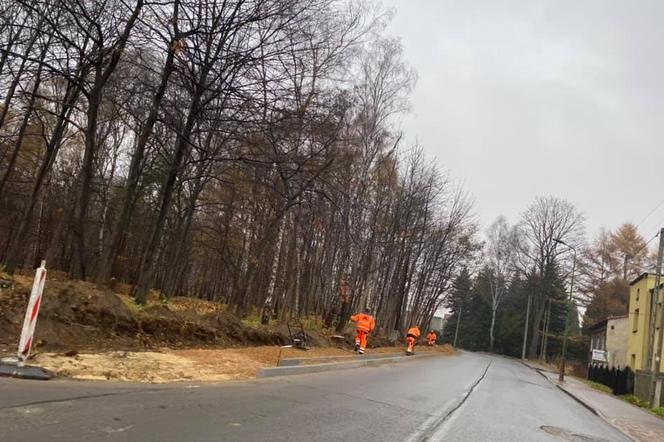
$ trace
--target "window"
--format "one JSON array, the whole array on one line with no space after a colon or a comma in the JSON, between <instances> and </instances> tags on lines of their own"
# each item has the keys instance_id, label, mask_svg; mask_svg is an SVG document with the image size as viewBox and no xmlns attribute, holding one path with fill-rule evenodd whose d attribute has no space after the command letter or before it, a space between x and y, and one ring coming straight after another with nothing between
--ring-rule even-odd
<instances>
[{"instance_id":1,"label":"window","mask_svg":"<svg viewBox=\"0 0 664 442\"><path fill-rule=\"evenodd\" d=\"M613 325L611 325L611 330L614 330L615 328L615 326Z\"/></svg>"},{"instance_id":2,"label":"window","mask_svg":"<svg viewBox=\"0 0 664 442\"><path fill-rule=\"evenodd\" d=\"M638 329L639 309L635 309L633 319L633 328L632 326L633 333L635 333L639 330Z\"/></svg>"},{"instance_id":3,"label":"window","mask_svg":"<svg viewBox=\"0 0 664 442\"><path fill-rule=\"evenodd\" d=\"M636 292L636 299L637 303L639 301L640 293L640 288L638 288Z\"/></svg>"},{"instance_id":4,"label":"window","mask_svg":"<svg viewBox=\"0 0 664 442\"><path fill-rule=\"evenodd\" d=\"M630 360L630 367L633 369L635 369L636 363L636 355L634 354L632 354Z\"/></svg>"}]
</instances>

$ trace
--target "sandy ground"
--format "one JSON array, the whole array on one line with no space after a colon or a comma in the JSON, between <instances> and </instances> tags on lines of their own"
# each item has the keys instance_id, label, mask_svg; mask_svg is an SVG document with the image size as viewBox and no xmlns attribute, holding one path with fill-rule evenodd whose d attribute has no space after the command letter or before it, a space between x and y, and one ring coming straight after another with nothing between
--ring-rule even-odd
<instances>
[{"instance_id":1,"label":"sandy ground","mask_svg":"<svg viewBox=\"0 0 664 442\"><path fill-rule=\"evenodd\" d=\"M157 352L128 352L118 351L94 354L89 353L71 354L44 353L36 355L31 363L56 372L59 376L85 380L111 380L162 383L185 381L219 381L253 379L261 367L275 367L280 358L355 355L353 351L342 348L315 348L305 352L301 350L271 346L231 349L213 349L165 350ZM446 345L432 348L418 347L417 352L437 352L443 354L454 354L452 348ZM403 352L403 347L384 347L370 350L366 353L396 353Z\"/></svg>"}]
</instances>

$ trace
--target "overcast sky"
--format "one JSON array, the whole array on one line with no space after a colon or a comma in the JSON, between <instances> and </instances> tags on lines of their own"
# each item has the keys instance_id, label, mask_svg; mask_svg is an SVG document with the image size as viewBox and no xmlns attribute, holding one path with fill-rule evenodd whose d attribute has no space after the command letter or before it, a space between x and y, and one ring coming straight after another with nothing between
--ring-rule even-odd
<instances>
[{"instance_id":1,"label":"overcast sky","mask_svg":"<svg viewBox=\"0 0 664 442\"><path fill-rule=\"evenodd\" d=\"M664 1L585 0L382 0L385 7L397 10L387 33L401 38L407 60L418 72L419 80L412 97L412 112L400 121L408 142L418 140L428 154L455 178L461 180L475 201L475 209L484 227L502 213L513 223L537 195L555 195L567 199L585 214L589 236L602 227L613 228L628 220L638 224L664 197ZM664 222L664 204L641 225L640 232L649 239Z\"/></svg>"}]
</instances>

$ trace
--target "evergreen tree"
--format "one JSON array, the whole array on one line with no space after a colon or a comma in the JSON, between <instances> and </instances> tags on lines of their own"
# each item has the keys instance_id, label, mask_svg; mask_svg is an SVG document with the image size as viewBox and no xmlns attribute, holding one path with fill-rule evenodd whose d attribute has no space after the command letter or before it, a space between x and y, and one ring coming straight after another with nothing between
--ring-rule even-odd
<instances>
[{"instance_id":1,"label":"evergreen tree","mask_svg":"<svg viewBox=\"0 0 664 442\"><path fill-rule=\"evenodd\" d=\"M599 283L594 289L593 296L585 312L583 321L584 327L590 326L611 316L617 316L627 314L629 303L629 283L625 280L621 278L615 278L611 280Z\"/></svg>"},{"instance_id":2,"label":"evergreen tree","mask_svg":"<svg viewBox=\"0 0 664 442\"><path fill-rule=\"evenodd\" d=\"M446 306L451 312L443 337L444 342L452 344L454 339L460 316L457 344L457 347L474 351L481 351L489 349L489 329L491 318L490 304L482 296L482 290L486 290L486 281L480 278L473 281L468 270L464 268L454 282L451 295Z\"/></svg>"},{"instance_id":3,"label":"evergreen tree","mask_svg":"<svg viewBox=\"0 0 664 442\"><path fill-rule=\"evenodd\" d=\"M463 309L470 295L472 288L472 280L467 268L464 267L458 276L454 280L451 293L445 305L450 312L443 334L443 341L447 343L453 344L460 313L462 324L465 319ZM465 311L468 310L466 306Z\"/></svg>"},{"instance_id":4,"label":"evergreen tree","mask_svg":"<svg viewBox=\"0 0 664 442\"><path fill-rule=\"evenodd\" d=\"M499 315L496 326L496 335L495 352L504 354L515 357L520 357L521 353L524 327L529 291L528 281L523 279L515 278L510 285L508 295Z\"/></svg>"},{"instance_id":5,"label":"evergreen tree","mask_svg":"<svg viewBox=\"0 0 664 442\"><path fill-rule=\"evenodd\" d=\"M490 347L491 305L483 294L488 290L488 281L484 277L479 277L475 279L468 301L464 306L464 310L463 314L466 319L461 322L459 341L458 347L474 351L488 351Z\"/></svg>"}]
</instances>

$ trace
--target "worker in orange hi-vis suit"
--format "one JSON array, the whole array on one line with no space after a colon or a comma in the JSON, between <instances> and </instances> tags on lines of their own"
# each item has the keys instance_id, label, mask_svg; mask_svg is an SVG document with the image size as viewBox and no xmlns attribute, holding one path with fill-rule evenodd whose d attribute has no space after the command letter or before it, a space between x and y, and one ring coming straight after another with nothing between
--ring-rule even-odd
<instances>
[{"instance_id":1,"label":"worker in orange hi-vis suit","mask_svg":"<svg viewBox=\"0 0 664 442\"><path fill-rule=\"evenodd\" d=\"M375 320L371 314L371 310L365 307L363 313L354 314L351 318L352 321L356 322L356 328L355 351L363 355L366 348L368 334L374 330L375 326Z\"/></svg>"},{"instance_id":2,"label":"worker in orange hi-vis suit","mask_svg":"<svg viewBox=\"0 0 664 442\"><path fill-rule=\"evenodd\" d=\"M414 354L414 346L416 342L420 338L421 334L420 330L418 326L414 326L408 330L406 339L408 345L406 355L410 355Z\"/></svg>"},{"instance_id":3,"label":"worker in orange hi-vis suit","mask_svg":"<svg viewBox=\"0 0 664 442\"><path fill-rule=\"evenodd\" d=\"M429 346L431 346L435 345L437 337L437 336L434 330L430 330L430 331L427 335L427 342Z\"/></svg>"}]
</instances>

